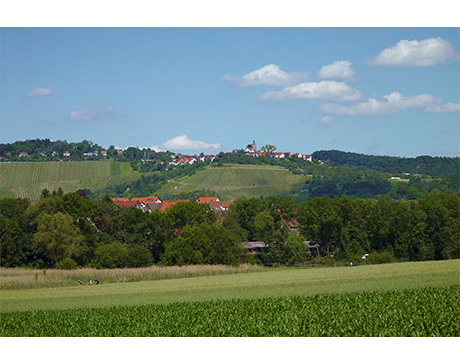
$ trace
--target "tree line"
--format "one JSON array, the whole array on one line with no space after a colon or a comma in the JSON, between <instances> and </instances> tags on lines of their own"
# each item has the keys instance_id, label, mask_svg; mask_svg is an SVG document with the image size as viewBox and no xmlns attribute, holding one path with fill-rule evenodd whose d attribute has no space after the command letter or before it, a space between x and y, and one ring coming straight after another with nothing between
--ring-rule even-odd
<instances>
[{"instance_id":1,"label":"tree line","mask_svg":"<svg viewBox=\"0 0 460 364\"><path fill-rule=\"evenodd\" d=\"M421 156L414 158L407 158L384 156L379 156L367 155L349 152L344 152L336 150L332 150L326 151L322 150L313 152L313 158L326 162L327 161L337 165L347 165L357 167L362 167L385 173L399 174L408 173L412 175L417 173L434 177L447 177L453 174L458 174L460 171L460 158Z\"/></svg>"},{"instance_id":2,"label":"tree line","mask_svg":"<svg viewBox=\"0 0 460 364\"><path fill-rule=\"evenodd\" d=\"M273 196L267 199L237 199L225 214L216 214L209 205L186 200L165 211L144 212L134 207L128 208L116 206L108 195L96 200L89 200L83 191L65 194L59 191L44 193L39 201L32 205L28 199L0 199L0 266L5 267L74 268L78 266L102 268L137 267L153 265L216 264L238 265L242 262L272 264L329 263L340 261L360 262L363 254L369 254L368 262L384 262L414 260L438 260L459 258L460 223L459 212L459 193L428 193L413 201L395 201L339 197L319 197L297 204L288 197ZM260 241L268 245L258 254L251 254L241 246L241 242ZM285 222L298 222L299 231L291 230ZM305 240L316 248L308 250Z\"/></svg>"},{"instance_id":3,"label":"tree line","mask_svg":"<svg viewBox=\"0 0 460 364\"><path fill-rule=\"evenodd\" d=\"M406 181L394 180L390 181L387 175L373 170L345 165L344 166L338 165L333 168L323 169L322 174L313 176L306 181L302 189L304 193L303 197L305 200L316 197L322 197L326 196L331 198L343 196L358 198L372 198L377 199L381 197L391 200L414 200L427 193L434 192L439 192L452 193L460 189L460 176L457 172L442 179L423 179L419 177L409 176L403 176Z\"/></svg>"}]
</instances>

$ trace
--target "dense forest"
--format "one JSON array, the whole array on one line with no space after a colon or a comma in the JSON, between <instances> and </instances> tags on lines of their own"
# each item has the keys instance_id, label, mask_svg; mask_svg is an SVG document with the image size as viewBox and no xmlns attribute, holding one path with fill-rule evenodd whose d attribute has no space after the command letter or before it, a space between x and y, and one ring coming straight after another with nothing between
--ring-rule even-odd
<instances>
[{"instance_id":1,"label":"dense forest","mask_svg":"<svg viewBox=\"0 0 460 364\"><path fill-rule=\"evenodd\" d=\"M63 194L60 190L51 192L43 191L42 197L35 205L26 199L0 199L0 267L73 268L84 266L100 268L137 267L152 265L217 264L237 265L243 262L271 264L329 263L351 261L359 265L363 254L368 254L367 263L415 260L438 260L459 258L460 222L459 210L460 200L458 192L449 194L442 192L424 194L414 201L395 201L339 197L316 197L296 205L289 197L273 196L266 200L254 198L236 200L224 214L216 214L207 204L201 205L193 201L179 203L164 211L144 212L134 207L128 208L116 206L108 195L96 200L89 200L83 192ZM269 245L258 254L251 254L242 248L241 242L260 241ZM291 231L286 221L298 222L299 231ZM315 248L309 251L306 240Z\"/></svg>"},{"instance_id":2,"label":"dense forest","mask_svg":"<svg viewBox=\"0 0 460 364\"><path fill-rule=\"evenodd\" d=\"M405 158L385 156L379 156L367 155L349 152L345 152L334 150L328 151L317 151L313 153L313 158L318 160L330 162L336 165L344 165L367 168L384 173L399 174L408 173L412 175L418 173L433 177L446 177L451 175L460 173L460 158L421 156L414 158Z\"/></svg>"}]
</instances>

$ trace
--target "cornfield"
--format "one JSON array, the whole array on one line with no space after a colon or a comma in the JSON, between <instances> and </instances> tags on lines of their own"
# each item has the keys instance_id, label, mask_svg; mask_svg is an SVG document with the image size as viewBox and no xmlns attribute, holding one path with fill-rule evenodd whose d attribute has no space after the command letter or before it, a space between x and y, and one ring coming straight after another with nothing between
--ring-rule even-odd
<instances>
[{"instance_id":1,"label":"cornfield","mask_svg":"<svg viewBox=\"0 0 460 364\"><path fill-rule=\"evenodd\" d=\"M427 288L381 292L363 292L348 294L328 294L305 297L299 296L245 300L240 299L199 302L174 303L162 305L149 305L128 307L124 306L118 307L0 313L1 336L90 337L129 337L133 336L190 337L269 337L277 336L290 337L374 337L378 336L405 337L458 337L460 333L460 287L456 285L442 288Z\"/></svg>"}]
</instances>

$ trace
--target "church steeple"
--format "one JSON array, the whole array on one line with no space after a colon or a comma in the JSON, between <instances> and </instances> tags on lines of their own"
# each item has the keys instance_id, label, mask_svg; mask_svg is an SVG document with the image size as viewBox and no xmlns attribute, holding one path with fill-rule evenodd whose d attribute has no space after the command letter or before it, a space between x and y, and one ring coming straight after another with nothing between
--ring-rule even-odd
<instances>
[{"instance_id":1,"label":"church steeple","mask_svg":"<svg viewBox=\"0 0 460 364\"><path fill-rule=\"evenodd\" d=\"M254 151L258 151L257 150L256 144L254 139L252 146L252 148Z\"/></svg>"}]
</instances>

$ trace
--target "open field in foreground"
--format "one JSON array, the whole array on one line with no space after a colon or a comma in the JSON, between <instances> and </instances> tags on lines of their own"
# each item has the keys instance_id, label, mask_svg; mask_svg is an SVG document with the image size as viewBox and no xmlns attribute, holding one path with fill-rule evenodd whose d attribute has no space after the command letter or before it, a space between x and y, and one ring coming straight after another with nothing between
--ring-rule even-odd
<instances>
[{"instance_id":1,"label":"open field in foreground","mask_svg":"<svg viewBox=\"0 0 460 364\"><path fill-rule=\"evenodd\" d=\"M50 310L76 308L91 308L115 306L135 306L153 304L164 304L178 302L189 302L219 300L271 298L297 296L308 296L320 294L338 294L375 291L379 292L430 287L443 287L460 284L460 260L444 261L414 262L334 268L317 268L274 270L270 269L261 272L173 279L127 283L105 284L102 280L99 286L79 286L60 288L49 288L25 290L1 290L0 311Z\"/></svg>"},{"instance_id":2,"label":"open field in foreground","mask_svg":"<svg viewBox=\"0 0 460 364\"><path fill-rule=\"evenodd\" d=\"M2 290L0 298L0 336L124 336L327 336L460 336L460 279L459 260L432 262L419 262L360 266L348 268L269 269L259 272L110 284L88 286L21 290Z\"/></svg>"},{"instance_id":3,"label":"open field in foreground","mask_svg":"<svg viewBox=\"0 0 460 364\"><path fill-rule=\"evenodd\" d=\"M440 288L425 288L409 290L378 292L363 292L348 294L338 294L245 300L240 300L175 303L163 305L150 305L131 307L120 307L1 313L0 336L168 336L228 336L304 336L351 336L355 337L376 336L439 336L443 337L460 335L460 286L451 286Z\"/></svg>"}]
</instances>

